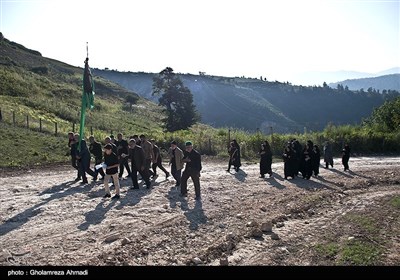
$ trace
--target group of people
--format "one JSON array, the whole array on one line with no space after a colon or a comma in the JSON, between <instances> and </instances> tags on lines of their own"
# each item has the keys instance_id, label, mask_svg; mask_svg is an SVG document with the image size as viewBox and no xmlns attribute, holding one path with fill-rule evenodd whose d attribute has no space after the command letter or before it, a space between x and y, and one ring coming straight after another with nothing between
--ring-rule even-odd
<instances>
[{"instance_id":1,"label":"group of people","mask_svg":"<svg viewBox=\"0 0 400 280\"><path fill-rule=\"evenodd\" d=\"M303 147L298 140L293 139L288 142L284 149L282 156L284 163L284 178L288 179L289 176L293 179L300 174L305 179L310 179L312 175L317 176L319 175L319 171L321 152L318 145L314 144L310 139ZM258 154L260 158L260 178L264 178L267 173L270 178L273 174L271 166L272 164L272 152L271 147L268 141L263 141ZM230 172L231 166L234 166L235 171L238 172L241 165L241 160L240 147L236 140L231 140L228 150L229 159L227 172ZM325 168L329 168L329 164L333 169L333 155L332 146L328 140L323 147L323 151L325 166ZM344 167L344 171L348 171L349 169L350 148L348 144L345 144L342 153L342 163Z\"/></svg>"},{"instance_id":2,"label":"group of people","mask_svg":"<svg viewBox=\"0 0 400 280\"><path fill-rule=\"evenodd\" d=\"M179 148L176 141L171 141L168 153L169 157L170 173L162 166L162 159L160 149L156 144L154 139L148 141L145 135L134 135L125 140L122 133L118 133L115 140L112 134L104 139L105 145L95 140L94 136L89 137L89 147L83 138L79 145L79 134L70 133L68 145L70 148L71 164L77 171L77 177L74 181L80 181L84 184L88 183L87 174L93 177L93 181L97 181L99 173L104 181L105 197L111 197L109 182L111 178L115 187L115 194L112 198L116 199L120 198L120 186L119 181L122 177L125 169L132 180L132 189L139 189L138 176L139 173L146 187L151 189L151 179L157 178L157 167L164 172L167 179L171 174L175 180L175 186L180 188L180 196L187 197L187 182L190 177L194 184L196 199L200 199L200 173L202 169L201 156L193 147L192 142L186 141L184 152ZM284 179L295 178L300 173L302 177L308 180L313 175L318 177L321 154L319 147L310 140L302 147L298 140L293 139L285 146L282 156L284 163ZM263 141L258 152L260 159L260 178L265 178L266 173L272 177L272 150L268 141ZM228 150L229 158L227 173L230 171L232 165L237 173L241 165L241 156L240 147L236 140L231 140ZM331 145L328 140L323 148L325 168L333 167L333 154ZM342 150L342 162L345 172L349 170L350 147L347 143ZM95 160L95 170L90 169L91 153Z\"/></svg>"},{"instance_id":3,"label":"group of people","mask_svg":"<svg viewBox=\"0 0 400 280\"><path fill-rule=\"evenodd\" d=\"M122 177L125 169L132 180L132 189L139 189L138 172L147 188L151 188L151 179L157 178L157 167L165 173L166 179L171 175L163 166L160 149L156 144L154 139L148 141L145 135L134 135L130 137L128 141L123 138L123 133L118 133L116 140L112 135L106 137L104 146L95 140L94 136L89 137L90 143L88 147L86 141L82 139L78 148L80 135L70 132L68 146L70 147L71 163L74 168L77 169L77 177L75 181L82 180L82 184L88 184L86 173L93 177L93 181L97 181L99 173L104 181L105 194L104 198L111 197L109 182L111 178L115 187L115 195L111 198L116 199L120 198L120 186L119 181ZM176 141L172 141L168 153L170 158L169 163L171 167L171 173L176 182L175 186L180 187L182 197L187 197L187 182L189 178L192 178L195 189L196 199L201 199L200 188L200 172L202 167L200 154L194 149L192 142L188 141L185 144L185 151L182 151L177 145ZM94 155L95 163L95 170L90 169L90 154ZM129 160L131 164L129 167Z\"/></svg>"}]
</instances>

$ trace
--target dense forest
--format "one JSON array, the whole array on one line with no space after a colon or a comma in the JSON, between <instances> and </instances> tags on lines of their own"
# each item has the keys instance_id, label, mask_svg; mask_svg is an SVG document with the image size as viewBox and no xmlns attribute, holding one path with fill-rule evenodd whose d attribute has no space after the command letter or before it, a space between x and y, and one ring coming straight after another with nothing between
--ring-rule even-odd
<instances>
[{"instance_id":1,"label":"dense forest","mask_svg":"<svg viewBox=\"0 0 400 280\"><path fill-rule=\"evenodd\" d=\"M264 78L224 77L211 76L200 72L200 75L180 74L183 83L192 92L197 110L201 115L203 123L218 127L228 127L247 130L253 132L260 131L264 133L276 132L285 133L296 133L305 131L321 131L329 124L339 125L356 124L361 124L363 118L369 117L373 110L381 105L387 100L391 100L399 95L399 91L391 90L386 90L382 92L375 90L366 91L362 90L352 91L340 85L335 88L329 87L325 82L323 86L303 86L293 85L288 82L268 81ZM155 74L149 73L143 73L123 72L94 69L95 74L115 82L128 89L133 91L146 98L156 101L152 93L152 80Z\"/></svg>"}]
</instances>

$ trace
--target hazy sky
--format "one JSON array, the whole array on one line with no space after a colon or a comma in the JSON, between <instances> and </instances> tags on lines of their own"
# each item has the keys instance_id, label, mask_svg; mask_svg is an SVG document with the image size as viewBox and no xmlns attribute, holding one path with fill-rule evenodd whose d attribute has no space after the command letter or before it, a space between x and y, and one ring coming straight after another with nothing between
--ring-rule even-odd
<instances>
[{"instance_id":1,"label":"hazy sky","mask_svg":"<svg viewBox=\"0 0 400 280\"><path fill-rule=\"evenodd\" d=\"M308 71L329 71L348 70L364 72L377 72L400 65L400 0L357 1L353 0L272 0L106 0L0 0L0 30L6 38L38 51L44 56L82 67L86 54L86 42L89 43L90 67L116 69L122 71L159 72L167 66L172 67L176 72L196 74L200 71L215 75L228 76L265 77L269 80L275 80L297 82L298 73Z\"/></svg>"}]
</instances>

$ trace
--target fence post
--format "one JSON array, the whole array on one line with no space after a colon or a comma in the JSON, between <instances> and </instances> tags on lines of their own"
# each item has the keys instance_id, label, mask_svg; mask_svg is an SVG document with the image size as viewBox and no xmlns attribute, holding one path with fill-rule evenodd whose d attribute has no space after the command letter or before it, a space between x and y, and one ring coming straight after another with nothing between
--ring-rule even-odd
<instances>
[{"instance_id":1,"label":"fence post","mask_svg":"<svg viewBox=\"0 0 400 280\"><path fill-rule=\"evenodd\" d=\"M16 124L15 115L15 111L13 111L13 125L15 128Z\"/></svg>"},{"instance_id":2,"label":"fence post","mask_svg":"<svg viewBox=\"0 0 400 280\"><path fill-rule=\"evenodd\" d=\"M228 130L228 148L229 146L231 141L230 140L230 134L231 130L229 128Z\"/></svg>"},{"instance_id":3,"label":"fence post","mask_svg":"<svg viewBox=\"0 0 400 280\"><path fill-rule=\"evenodd\" d=\"M26 116L26 121L27 129L29 129L29 115Z\"/></svg>"},{"instance_id":4,"label":"fence post","mask_svg":"<svg viewBox=\"0 0 400 280\"><path fill-rule=\"evenodd\" d=\"M91 125L90 130L92 136L93 134L93 127Z\"/></svg>"},{"instance_id":5,"label":"fence post","mask_svg":"<svg viewBox=\"0 0 400 280\"><path fill-rule=\"evenodd\" d=\"M75 123L73 121L72 132L75 133Z\"/></svg>"},{"instance_id":6,"label":"fence post","mask_svg":"<svg viewBox=\"0 0 400 280\"><path fill-rule=\"evenodd\" d=\"M0 108L0 121L2 121L2 112Z\"/></svg>"},{"instance_id":7,"label":"fence post","mask_svg":"<svg viewBox=\"0 0 400 280\"><path fill-rule=\"evenodd\" d=\"M211 155L212 154L211 145L211 139L210 137L208 142L209 146L209 154Z\"/></svg>"},{"instance_id":8,"label":"fence post","mask_svg":"<svg viewBox=\"0 0 400 280\"><path fill-rule=\"evenodd\" d=\"M58 132L57 122L55 122L55 136L57 136Z\"/></svg>"},{"instance_id":9,"label":"fence post","mask_svg":"<svg viewBox=\"0 0 400 280\"><path fill-rule=\"evenodd\" d=\"M39 122L39 132L42 132L42 120L40 117Z\"/></svg>"}]
</instances>

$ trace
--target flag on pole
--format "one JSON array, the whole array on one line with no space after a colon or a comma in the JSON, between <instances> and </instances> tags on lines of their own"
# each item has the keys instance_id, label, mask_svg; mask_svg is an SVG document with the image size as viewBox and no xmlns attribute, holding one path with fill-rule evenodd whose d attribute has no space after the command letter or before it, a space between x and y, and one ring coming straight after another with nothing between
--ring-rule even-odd
<instances>
[{"instance_id":1,"label":"flag on pole","mask_svg":"<svg viewBox=\"0 0 400 280\"><path fill-rule=\"evenodd\" d=\"M78 151L81 151L81 141L84 137L84 131L86 108L93 109L94 107L94 85L91 72L89 66L88 61L89 59L87 54L87 57L85 61L85 66L83 76L83 90L81 108L80 129L80 135L78 147Z\"/></svg>"}]
</instances>

